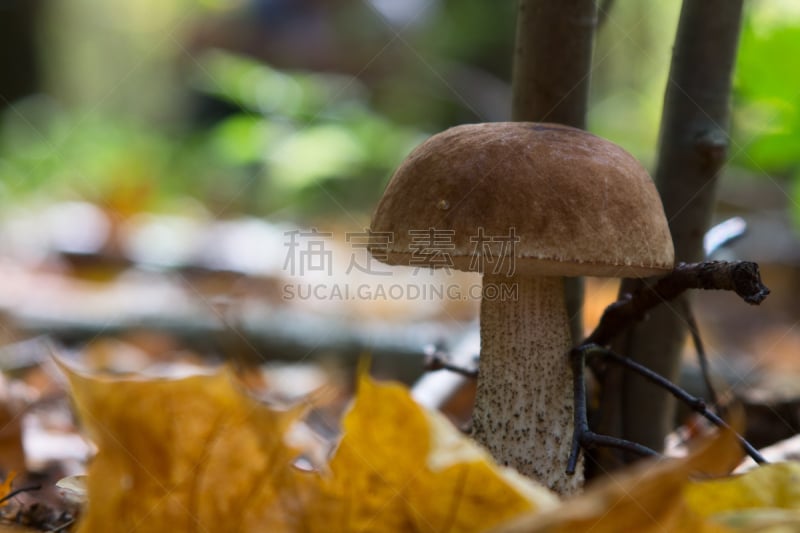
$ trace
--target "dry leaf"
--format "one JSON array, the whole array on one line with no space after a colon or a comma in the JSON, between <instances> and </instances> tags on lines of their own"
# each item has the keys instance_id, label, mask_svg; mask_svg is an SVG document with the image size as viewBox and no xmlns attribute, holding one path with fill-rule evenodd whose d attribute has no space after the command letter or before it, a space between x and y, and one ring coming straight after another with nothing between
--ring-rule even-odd
<instances>
[{"instance_id":1,"label":"dry leaf","mask_svg":"<svg viewBox=\"0 0 800 533\"><path fill-rule=\"evenodd\" d=\"M56 487L63 501L70 507L79 507L87 504L87 476L83 475L73 475L61 479L56 483Z\"/></svg>"},{"instance_id":2,"label":"dry leaf","mask_svg":"<svg viewBox=\"0 0 800 533\"><path fill-rule=\"evenodd\" d=\"M712 521L726 525L734 531L800 531L800 462L768 464L741 475L723 479L693 483L686 487L685 499L694 512L708 518Z\"/></svg>"},{"instance_id":3,"label":"dry leaf","mask_svg":"<svg viewBox=\"0 0 800 533\"><path fill-rule=\"evenodd\" d=\"M646 461L626 471L612 474L581 495L564 501L561 506L549 512L519 518L497 529L496 533L543 532L553 533L560 532L591 531L597 533L632 531L639 533L674 531L689 531L697 533L722 533L730 530L718 523L707 519L686 502L683 496L685 487L690 484L690 476L701 474L716 476L729 473L741 459L742 453L733 433L729 431L721 431L718 436L703 444L686 458L653 460Z\"/></svg>"},{"instance_id":4,"label":"dry leaf","mask_svg":"<svg viewBox=\"0 0 800 533\"><path fill-rule=\"evenodd\" d=\"M26 458L23 443L22 416L30 401L31 396L26 386L19 382L12 382L0 373L0 470L5 472L12 471L26 471Z\"/></svg>"},{"instance_id":5,"label":"dry leaf","mask_svg":"<svg viewBox=\"0 0 800 533\"><path fill-rule=\"evenodd\" d=\"M439 416L423 411L400 385L377 384L362 376L357 400L343 422L344 436L326 472L303 472L289 466L299 453L285 444L283 436L302 412L275 412L254 401L234 386L227 372L170 381L104 380L83 376L67 369L78 411L99 449L88 471L88 506L78 531L129 531L137 528L155 533L196 530L223 531L372 531L482 531L520 513L554 506L558 500L551 492L494 465L485 453Z\"/></svg>"},{"instance_id":6,"label":"dry leaf","mask_svg":"<svg viewBox=\"0 0 800 533\"><path fill-rule=\"evenodd\" d=\"M280 503L274 492L292 474L290 463L298 453L284 444L281 436L300 414L298 410L283 412L269 410L239 391L227 372L174 380L153 380L149 381L89 378L67 369L75 403L85 427L98 447L98 453L88 468L88 504L79 532L145 530L149 531L240 530L236 524L273 511L280 514L281 508L271 509L270 504Z\"/></svg>"},{"instance_id":7,"label":"dry leaf","mask_svg":"<svg viewBox=\"0 0 800 533\"><path fill-rule=\"evenodd\" d=\"M526 511L554 506L557 500L552 493L509 470L497 467L483 450L461 434L441 415L421 409L403 387L395 384L377 384L362 376L355 405L345 418L343 425L344 437L330 465L330 474L323 479L321 494L310 504L310 531L365 531L378 532L417 531L424 532L447 531L481 531Z\"/></svg>"},{"instance_id":8,"label":"dry leaf","mask_svg":"<svg viewBox=\"0 0 800 533\"><path fill-rule=\"evenodd\" d=\"M4 506L8 504L10 500L6 500L6 499L12 491L12 485L14 480L17 475L15 471L10 471L7 475L5 479L0 486L0 506Z\"/></svg>"}]
</instances>

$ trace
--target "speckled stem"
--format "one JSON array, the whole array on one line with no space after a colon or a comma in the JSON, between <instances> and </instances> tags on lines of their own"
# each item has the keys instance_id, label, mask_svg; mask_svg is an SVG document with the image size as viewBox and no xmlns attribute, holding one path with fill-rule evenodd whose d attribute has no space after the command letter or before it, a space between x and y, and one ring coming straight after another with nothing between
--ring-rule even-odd
<instances>
[{"instance_id":1,"label":"speckled stem","mask_svg":"<svg viewBox=\"0 0 800 533\"><path fill-rule=\"evenodd\" d=\"M476 403L473 418L473 436L487 448L498 462L512 467L561 494L570 494L579 490L583 483L582 463L572 477L565 474L573 430L572 374L568 358L570 343L569 323L564 302L563 277L511 277L484 275L484 296L481 306L481 358ZM512 292L511 298L492 298L494 294L503 295L502 285Z\"/></svg>"}]
</instances>

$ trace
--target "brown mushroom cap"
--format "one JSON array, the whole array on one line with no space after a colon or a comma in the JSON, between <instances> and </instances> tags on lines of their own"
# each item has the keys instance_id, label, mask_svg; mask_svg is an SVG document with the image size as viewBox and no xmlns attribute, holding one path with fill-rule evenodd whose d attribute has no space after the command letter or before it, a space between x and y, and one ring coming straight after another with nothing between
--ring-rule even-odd
<instances>
[{"instance_id":1,"label":"brown mushroom cap","mask_svg":"<svg viewBox=\"0 0 800 533\"><path fill-rule=\"evenodd\" d=\"M373 241L372 251L376 258L390 264L421 266L419 233L433 229L443 252L448 254L457 270L480 270L481 261L473 261L473 254L481 251L475 240L481 227L485 237L515 236L520 239L514 248L516 272L542 275L640 277L662 273L673 269L674 249L660 198L649 174L635 158L614 143L578 129L548 123L509 122L461 125L433 136L413 151L393 175L373 216L371 231L392 233L392 243ZM500 239L496 239L494 253L502 251Z\"/></svg>"}]
</instances>

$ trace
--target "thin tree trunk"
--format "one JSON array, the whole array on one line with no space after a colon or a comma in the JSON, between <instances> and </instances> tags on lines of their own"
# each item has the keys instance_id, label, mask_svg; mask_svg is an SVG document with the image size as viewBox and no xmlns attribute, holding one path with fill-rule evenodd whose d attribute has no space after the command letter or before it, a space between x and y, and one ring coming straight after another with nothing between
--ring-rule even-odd
<instances>
[{"instance_id":1,"label":"thin tree trunk","mask_svg":"<svg viewBox=\"0 0 800 533\"><path fill-rule=\"evenodd\" d=\"M554 122L585 129L593 44L597 13L595 0L519 0L512 88L512 119L518 121ZM572 338L576 341L583 337L581 311L583 296L583 283L579 278L568 279L565 289Z\"/></svg>"},{"instance_id":2,"label":"thin tree trunk","mask_svg":"<svg viewBox=\"0 0 800 533\"><path fill-rule=\"evenodd\" d=\"M730 91L741 23L742 0L685 0L682 7L664 105L660 137L660 147L655 180L663 201L675 245L677 261L691 262L703 260L703 237L711 222L718 175L727 158ZM613 369L602 375L601 432L626 438L655 449L662 449L664 438L671 429L675 406L669 394L654 387L638 377ZM614 348L674 381L678 378L681 354L687 329L685 322L688 299L683 298L654 309L648 318L620 339ZM620 457L601 456L602 469L617 467ZM629 292L641 282L626 279L620 292Z\"/></svg>"},{"instance_id":3,"label":"thin tree trunk","mask_svg":"<svg viewBox=\"0 0 800 533\"><path fill-rule=\"evenodd\" d=\"M37 24L43 3L37 0L7 0L0 3L0 111L17 100L34 93L38 90L41 81L39 67L37 49Z\"/></svg>"}]
</instances>

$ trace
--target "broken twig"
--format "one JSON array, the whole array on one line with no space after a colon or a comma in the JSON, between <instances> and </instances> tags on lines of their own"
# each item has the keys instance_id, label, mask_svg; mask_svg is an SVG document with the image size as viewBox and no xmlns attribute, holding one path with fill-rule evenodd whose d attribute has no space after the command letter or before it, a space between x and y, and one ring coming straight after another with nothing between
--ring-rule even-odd
<instances>
[{"instance_id":1,"label":"broken twig","mask_svg":"<svg viewBox=\"0 0 800 533\"><path fill-rule=\"evenodd\" d=\"M635 322L642 319L648 311L660 303L674 299L688 289L725 290L733 291L747 303L755 305L760 304L769 293L769 289L761 281L758 265L752 262L738 261L733 262L713 261L706 261L698 263L679 263L672 272L658 280L651 286L640 289L607 307L597 327L580 345L595 344L606 347L613 338Z\"/></svg>"},{"instance_id":2,"label":"broken twig","mask_svg":"<svg viewBox=\"0 0 800 533\"><path fill-rule=\"evenodd\" d=\"M443 352L438 350L431 354L426 354L424 369L427 371L447 370L471 379L476 379L478 375L478 370L474 368L467 368L453 364L449 361L448 356Z\"/></svg>"},{"instance_id":3,"label":"broken twig","mask_svg":"<svg viewBox=\"0 0 800 533\"><path fill-rule=\"evenodd\" d=\"M591 344L584 344L574 349L571 353L573 369L575 376L575 433L573 437L573 446L568 465L575 464L581 448L589 448L598 446L613 447L633 452L642 455L653 455L653 451L648 448L619 438L595 434L589 430L586 420L586 400L585 391L579 395L579 387L585 388L583 377L583 368L586 358L598 357L609 360L639 374L644 378L667 391L717 427L733 430L725 421L713 412L709 410L705 401L688 393L664 377L631 359L600 346ZM743 437L736 433L736 437L745 452L757 463L762 464L767 462L762 455ZM567 473L571 473L568 466Z\"/></svg>"},{"instance_id":4,"label":"broken twig","mask_svg":"<svg viewBox=\"0 0 800 533\"><path fill-rule=\"evenodd\" d=\"M584 372L584 366L588 355L599 355L637 373L667 391L719 427L729 427L720 417L708 409L704 401L691 395L662 376L628 358L606 349L614 337L645 316L648 311L660 303L674 299L688 289L723 290L733 291L749 304L759 304L769 293L769 289L762 283L757 263L740 261L734 262L706 261L699 263L681 263L669 274L656 281L653 285L644 287L608 306L595 330L578 346L571 351L575 397L575 425L572 450L568 464L568 473L574 470L581 448L586 449L600 446L618 448L640 455L654 455L654 451L649 448L625 439L595 434L588 428ZM763 458L755 448L743 438L737 435L745 452L757 462L764 462ZM702 344L698 342L698 349L702 351Z\"/></svg>"}]
</instances>

